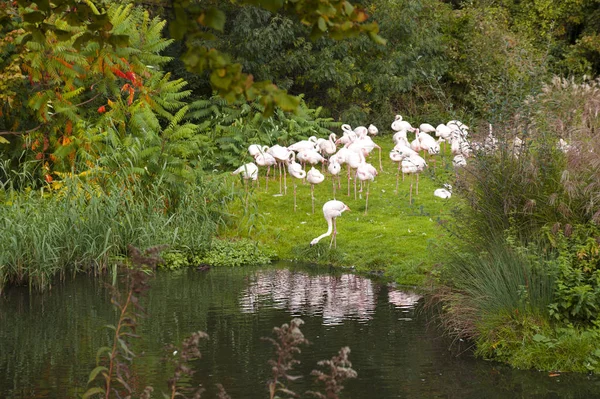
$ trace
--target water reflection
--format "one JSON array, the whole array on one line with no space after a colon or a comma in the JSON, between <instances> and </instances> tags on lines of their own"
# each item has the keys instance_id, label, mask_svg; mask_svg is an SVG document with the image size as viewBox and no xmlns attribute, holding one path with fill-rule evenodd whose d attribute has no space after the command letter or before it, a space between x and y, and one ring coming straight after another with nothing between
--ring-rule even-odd
<instances>
[{"instance_id":1,"label":"water reflection","mask_svg":"<svg viewBox=\"0 0 600 399\"><path fill-rule=\"evenodd\" d=\"M166 381L172 377L173 369L163 361L164 345L169 344L179 345L183 339L198 330L207 332L210 338L202 342L202 358L192 364L196 372L188 384L206 387L205 398L217 398L215 383L223 384L232 398L263 399L269 395L265 384L273 372L268 362L273 356L272 347L260 337L271 336L273 327L286 323L294 316L301 316L305 323L301 330L312 343L302 349L295 372L306 377L293 382L295 392L303 392L312 388L310 374L319 360L331 357L344 345L352 349L350 357L359 378L347 382L343 397L356 399L421 398L586 398L596 398L600 389L600 378L574 374L551 378L545 373L517 370L475 359L462 349L449 351L450 345L423 312L415 312L415 304L421 299L418 294L392 285L384 285L356 275L315 274L314 270L299 269L297 265L286 265L291 268L221 268L202 273L191 270L180 273L160 273L152 280L150 293L145 304L148 316L140 322L135 352L143 355L134 360L137 392L147 385L154 386L157 397L168 390ZM90 371L94 368L97 348L112 343L111 331L101 327L113 323L117 316L102 283L82 276L64 285L57 285L49 294L30 296L27 290L15 290L0 301L0 397L10 399L59 399L79 397L84 392Z\"/></svg>"},{"instance_id":2,"label":"water reflection","mask_svg":"<svg viewBox=\"0 0 600 399\"><path fill-rule=\"evenodd\" d=\"M286 310L294 316L312 315L321 315L323 325L339 325L345 320L353 319L363 323L372 319L375 310L377 289L371 280L351 274L333 275L310 275L305 273L285 269L267 271L255 274L246 289L240 295L240 306L243 313L255 313L266 307Z\"/></svg>"}]
</instances>

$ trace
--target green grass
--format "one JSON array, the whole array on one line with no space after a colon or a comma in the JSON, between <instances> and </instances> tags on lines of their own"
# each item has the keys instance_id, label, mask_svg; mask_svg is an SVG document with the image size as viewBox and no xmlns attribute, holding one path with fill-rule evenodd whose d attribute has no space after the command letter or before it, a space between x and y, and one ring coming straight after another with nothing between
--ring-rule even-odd
<instances>
[{"instance_id":1,"label":"green grass","mask_svg":"<svg viewBox=\"0 0 600 399\"><path fill-rule=\"evenodd\" d=\"M400 176L399 191L395 194L397 164L389 160L388 153L393 146L391 135L374 139L382 148L383 170L370 185L368 213L364 214L366 187L355 199L353 185L349 197L344 171L341 189L336 190L336 198L349 206L351 210L337 219L337 249L328 250L330 240L326 237L314 247L309 246L310 241L327 230L327 224L323 216L322 207L325 202L334 198L331 177L326 173L326 180L315 188L315 213L312 213L310 185L287 176L287 195L279 196L279 180L271 180L265 193L265 170L261 168L260 187L250 189L247 208L243 202L235 202L231 208L235 221L222 235L228 237L245 236L257 241L275 250L280 259L314 262L355 268L360 271L386 271L400 283L417 284L422 282L425 274L443 253L450 240L449 233L441 226L451 219L451 209L460 202L456 195L447 201L433 196L433 191L446 182L454 182L450 151L436 157L436 169L434 173L433 162L419 177L419 194L413 189L412 203L408 203L411 177L407 175L403 182ZM378 155L375 149L368 161L378 167ZM231 176L229 184L242 187L238 176ZM293 197L294 183L297 187L297 208L294 212Z\"/></svg>"}]
</instances>

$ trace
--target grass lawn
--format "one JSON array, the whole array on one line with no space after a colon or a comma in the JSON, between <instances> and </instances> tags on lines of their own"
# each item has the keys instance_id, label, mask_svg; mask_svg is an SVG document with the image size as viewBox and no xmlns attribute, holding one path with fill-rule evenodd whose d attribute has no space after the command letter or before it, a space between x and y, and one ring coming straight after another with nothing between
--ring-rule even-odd
<instances>
[{"instance_id":1,"label":"grass lawn","mask_svg":"<svg viewBox=\"0 0 600 399\"><path fill-rule=\"evenodd\" d=\"M342 172L341 189L337 189L335 199L342 201L352 209L337 218L337 249L329 249L330 240L327 236L312 248L309 241L327 231L327 224L323 216L322 207L327 200L334 199L331 176L327 174L324 182L315 187L315 213L312 213L311 186L287 175L287 194L279 196L279 177L269 180L268 191L265 190L265 169L260 170L260 187L250 188L247 207L241 200L234 204L230 210L236 221L221 235L228 238L248 237L276 252L280 259L293 260L347 267L352 267L361 272L384 272L400 283L407 284L420 284L433 265L443 259L445 249L451 242L451 236L442 225L451 219L451 208L458 206L459 200L456 196L446 200L435 197L432 192L444 183L453 183L454 175L449 148L443 154L437 155L435 173L432 160L428 160L428 167L419 177L419 195L413 186L412 204L408 202L411 178L408 174L403 182L400 177L398 193L395 194L397 163L392 162L388 155L393 146L391 135L377 137L375 141L382 147L383 171L371 182L367 214L365 214L365 202L366 186L355 200L353 183L348 197L347 180L344 166ZM375 149L367 161L375 166L379 166L378 153ZM240 176L231 176L229 184L241 187ZM297 209L294 210L294 184L296 185Z\"/></svg>"}]
</instances>

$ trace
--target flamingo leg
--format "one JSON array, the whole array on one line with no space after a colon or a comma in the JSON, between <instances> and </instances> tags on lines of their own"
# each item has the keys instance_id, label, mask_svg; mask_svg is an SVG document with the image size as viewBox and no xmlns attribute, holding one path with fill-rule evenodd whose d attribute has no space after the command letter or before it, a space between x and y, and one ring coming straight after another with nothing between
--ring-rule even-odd
<instances>
[{"instance_id":1,"label":"flamingo leg","mask_svg":"<svg viewBox=\"0 0 600 399\"><path fill-rule=\"evenodd\" d=\"M333 198L336 199L335 195L336 191L336 186L335 177L336 176L332 175L332 180L333 194Z\"/></svg>"},{"instance_id":2,"label":"flamingo leg","mask_svg":"<svg viewBox=\"0 0 600 399\"><path fill-rule=\"evenodd\" d=\"M416 176L416 195L418 195L418 189L419 177L419 173L417 173Z\"/></svg>"},{"instance_id":3,"label":"flamingo leg","mask_svg":"<svg viewBox=\"0 0 600 399\"><path fill-rule=\"evenodd\" d=\"M283 169L284 169L284 194L288 195L287 194L287 177L286 179L287 173L285 166Z\"/></svg>"},{"instance_id":4,"label":"flamingo leg","mask_svg":"<svg viewBox=\"0 0 600 399\"><path fill-rule=\"evenodd\" d=\"M279 178L280 186L280 196L282 193L282 175L281 164L278 162L277 161L277 166L279 171L279 175L280 179Z\"/></svg>"},{"instance_id":5,"label":"flamingo leg","mask_svg":"<svg viewBox=\"0 0 600 399\"><path fill-rule=\"evenodd\" d=\"M366 200L365 207L365 215L367 215L368 206L368 202L370 186L370 181L368 181L367 184Z\"/></svg>"},{"instance_id":6,"label":"flamingo leg","mask_svg":"<svg viewBox=\"0 0 600 399\"><path fill-rule=\"evenodd\" d=\"M294 212L295 212L297 208L296 197L296 185L294 182L294 192L293 190L294 196Z\"/></svg>"},{"instance_id":7,"label":"flamingo leg","mask_svg":"<svg viewBox=\"0 0 600 399\"><path fill-rule=\"evenodd\" d=\"M380 171L383 171L382 161L381 154L381 147L378 146L379 155Z\"/></svg>"},{"instance_id":8,"label":"flamingo leg","mask_svg":"<svg viewBox=\"0 0 600 399\"><path fill-rule=\"evenodd\" d=\"M334 248L338 247L337 246L336 239L337 232L336 225L336 220L334 217L333 222L333 231L331 240L330 245L330 249L333 243L334 244Z\"/></svg>"},{"instance_id":9,"label":"flamingo leg","mask_svg":"<svg viewBox=\"0 0 600 399\"><path fill-rule=\"evenodd\" d=\"M354 181L354 195L356 201L357 198L357 172L355 172Z\"/></svg>"},{"instance_id":10,"label":"flamingo leg","mask_svg":"<svg viewBox=\"0 0 600 399\"><path fill-rule=\"evenodd\" d=\"M347 163L347 181L348 185L347 187L348 191L347 195L350 196L350 167Z\"/></svg>"},{"instance_id":11,"label":"flamingo leg","mask_svg":"<svg viewBox=\"0 0 600 399\"><path fill-rule=\"evenodd\" d=\"M414 176L415 175L411 174L411 182L410 189L409 200L409 204L412 204L412 192Z\"/></svg>"},{"instance_id":12,"label":"flamingo leg","mask_svg":"<svg viewBox=\"0 0 600 399\"><path fill-rule=\"evenodd\" d=\"M314 184L311 184L311 194L312 208L312 212L314 215L314 199L315 201L314 194Z\"/></svg>"},{"instance_id":13,"label":"flamingo leg","mask_svg":"<svg viewBox=\"0 0 600 399\"><path fill-rule=\"evenodd\" d=\"M401 166L401 162L399 162L396 177L396 185L395 192L393 193L397 194L398 192L399 177Z\"/></svg>"},{"instance_id":14,"label":"flamingo leg","mask_svg":"<svg viewBox=\"0 0 600 399\"><path fill-rule=\"evenodd\" d=\"M265 180L266 180L265 184L266 188L265 187L265 192L268 192L268 184L270 168L270 164L267 168L267 171Z\"/></svg>"}]
</instances>

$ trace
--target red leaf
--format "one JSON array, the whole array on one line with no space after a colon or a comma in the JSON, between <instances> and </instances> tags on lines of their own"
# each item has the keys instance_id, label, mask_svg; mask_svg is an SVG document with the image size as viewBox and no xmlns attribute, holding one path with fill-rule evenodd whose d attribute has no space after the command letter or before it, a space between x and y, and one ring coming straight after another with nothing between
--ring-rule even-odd
<instances>
[{"instance_id":1,"label":"red leaf","mask_svg":"<svg viewBox=\"0 0 600 399\"><path fill-rule=\"evenodd\" d=\"M105 106L102 106L98 108L98 113L102 113L106 112L106 110Z\"/></svg>"}]
</instances>

